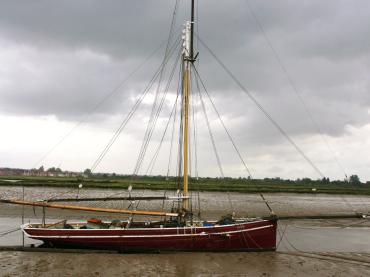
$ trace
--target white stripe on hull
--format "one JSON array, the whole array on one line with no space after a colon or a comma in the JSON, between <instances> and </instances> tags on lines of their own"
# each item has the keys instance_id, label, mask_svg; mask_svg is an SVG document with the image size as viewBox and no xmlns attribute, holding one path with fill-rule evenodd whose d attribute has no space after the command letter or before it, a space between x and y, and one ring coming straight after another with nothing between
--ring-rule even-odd
<instances>
[{"instance_id":1,"label":"white stripe on hull","mask_svg":"<svg viewBox=\"0 0 370 277\"><path fill-rule=\"evenodd\" d=\"M253 231L268 228L273 227L273 225L268 225L259 227L252 228L233 231L220 232L210 233L203 232L195 234L182 234L160 235L121 235L111 236L107 235L97 236L78 236L73 235L63 236L55 236L35 235L31 235L27 233L23 228L23 230L28 237L38 239L42 238L47 239L53 239L57 238L64 239L82 238L86 239L107 238L150 238L173 237L187 237L206 236L210 236L217 235L222 236L226 235Z\"/></svg>"}]
</instances>

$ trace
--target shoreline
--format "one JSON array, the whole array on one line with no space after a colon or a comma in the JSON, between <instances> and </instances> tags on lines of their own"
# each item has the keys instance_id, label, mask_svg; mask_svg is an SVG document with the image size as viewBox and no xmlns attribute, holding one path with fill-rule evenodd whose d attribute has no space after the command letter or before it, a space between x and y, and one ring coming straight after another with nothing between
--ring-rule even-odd
<instances>
[{"instance_id":1,"label":"shoreline","mask_svg":"<svg viewBox=\"0 0 370 277\"><path fill-rule=\"evenodd\" d=\"M274 188L262 186L258 188L254 187L248 187L248 185L241 187L239 184L235 186L230 186L227 188L218 186L210 187L189 188L189 191L210 192L229 192L251 194L269 193L274 194L282 193L301 194L308 194L315 195L319 194L340 195L357 195L370 196L370 187L366 188L349 187L347 188L333 186L329 188L323 188L317 187L313 188L302 185L299 189L295 186L279 187ZM131 183L117 183L113 184L105 183L94 183L83 182L83 189L99 189L126 190L132 183L135 189L166 190L175 190L175 186L164 184L155 184L155 185L144 183L139 183L135 182ZM71 183L68 181L62 181L63 183L46 183L49 181L45 179L45 183L31 183L22 181L18 182L7 182L0 179L0 187L32 187L63 188L69 189L73 188L77 188L80 182L76 183Z\"/></svg>"}]
</instances>

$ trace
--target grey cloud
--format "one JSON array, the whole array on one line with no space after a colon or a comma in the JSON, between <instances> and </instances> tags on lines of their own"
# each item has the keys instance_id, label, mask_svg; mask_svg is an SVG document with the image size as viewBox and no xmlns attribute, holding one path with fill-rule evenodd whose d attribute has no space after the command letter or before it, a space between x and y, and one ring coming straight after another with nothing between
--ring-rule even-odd
<instances>
[{"instance_id":1,"label":"grey cloud","mask_svg":"<svg viewBox=\"0 0 370 277\"><path fill-rule=\"evenodd\" d=\"M2 89L0 107L3 112L35 115L54 114L63 120L77 120L84 114L120 81L130 70L167 37L174 1L3 1L0 5L0 36L25 55L32 68L38 68L42 77L18 64L9 75L0 73L8 83L7 90ZM369 69L370 51L368 47L370 38L368 25L370 8L367 1L288 1L249 1L279 55L324 133L335 136L342 134L346 125L361 125L369 122ZM318 132L309 120L252 17L245 0L218 2L210 1L199 1L199 25L197 32L225 62L266 108L293 135L312 134ZM200 46L200 71L211 93L223 103L221 111L233 122L233 118L237 122L233 127L237 135L244 136L248 132L252 141L276 138L276 130L264 131L271 127L255 107L247 99L240 102L240 98L246 98L210 57ZM131 80L119 95L95 113L98 118L124 112L132 103L127 101L128 96L137 95L145 85L161 58L162 51L151 63ZM176 29L180 28L183 20L189 13L185 11L179 11ZM22 47L33 49L31 58ZM181 1L181 7L185 7L187 3Z\"/></svg>"},{"instance_id":2,"label":"grey cloud","mask_svg":"<svg viewBox=\"0 0 370 277\"><path fill-rule=\"evenodd\" d=\"M122 59L136 55L140 55L150 49L149 42L156 46L164 38L163 31L169 29L168 24L171 14L172 5L166 2L161 3L150 1L99 1L88 0L80 1L3 1L0 15L0 29L3 35L20 43L31 44L45 49L56 48L90 48L94 51L106 53Z\"/></svg>"}]
</instances>

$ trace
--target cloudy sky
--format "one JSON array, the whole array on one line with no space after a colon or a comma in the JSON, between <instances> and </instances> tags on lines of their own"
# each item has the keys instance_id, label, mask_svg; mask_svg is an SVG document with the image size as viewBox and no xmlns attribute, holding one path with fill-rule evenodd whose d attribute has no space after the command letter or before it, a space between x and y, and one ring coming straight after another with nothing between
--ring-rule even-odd
<instances>
[{"instance_id":1,"label":"cloudy sky","mask_svg":"<svg viewBox=\"0 0 370 277\"><path fill-rule=\"evenodd\" d=\"M58 166L66 170L83 170L91 167L139 96L143 91L163 59L174 7L175 0L111 1L84 0L78 1L25 1L3 0L0 6L0 167L20 167L25 168ZM209 46L324 175L332 179L343 179L345 174L358 174L363 181L370 179L370 2L366 0L359 1L281 0L276 1L238 0L219 1L203 0L197 4L198 11L197 34ZM199 72L214 102L254 177L321 178L318 174L222 69L203 46L195 42L199 53ZM156 83L96 171L127 173L133 172L147 124L156 87ZM246 176L246 172L227 138L210 104L206 101L206 108L225 175L230 176ZM199 102L194 99L198 139L198 169L201 176L219 176L219 172ZM177 79L171 85L140 173L144 174L160 140L175 99ZM166 175L171 130L170 126L152 173ZM188 1L181 0L176 14L174 43L189 13ZM168 76L175 59L170 59L164 76ZM165 85L163 81L160 86L162 95Z\"/></svg>"}]
</instances>

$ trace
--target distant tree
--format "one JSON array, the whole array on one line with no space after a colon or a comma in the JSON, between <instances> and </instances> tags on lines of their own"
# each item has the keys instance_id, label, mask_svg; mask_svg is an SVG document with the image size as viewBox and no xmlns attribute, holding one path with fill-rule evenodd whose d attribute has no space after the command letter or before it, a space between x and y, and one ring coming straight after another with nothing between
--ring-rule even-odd
<instances>
[{"instance_id":1,"label":"distant tree","mask_svg":"<svg viewBox=\"0 0 370 277\"><path fill-rule=\"evenodd\" d=\"M43 172L44 172L44 166L41 166L38 170L38 171Z\"/></svg>"},{"instance_id":2,"label":"distant tree","mask_svg":"<svg viewBox=\"0 0 370 277\"><path fill-rule=\"evenodd\" d=\"M361 182L359 177L357 176L359 175L351 175L349 179L349 182L353 184L360 184Z\"/></svg>"},{"instance_id":3,"label":"distant tree","mask_svg":"<svg viewBox=\"0 0 370 277\"><path fill-rule=\"evenodd\" d=\"M322 182L326 184L330 183L330 179L327 177L323 177Z\"/></svg>"},{"instance_id":4,"label":"distant tree","mask_svg":"<svg viewBox=\"0 0 370 277\"><path fill-rule=\"evenodd\" d=\"M88 176L89 178L92 174L91 169L88 168L84 170L84 175Z\"/></svg>"},{"instance_id":5,"label":"distant tree","mask_svg":"<svg viewBox=\"0 0 370 277\"><path fill-rule=\"evenodd\" d=\"M59 168L57 168L56 167L55 172L61 173L63 171Z\"/></svg>"},{"instance_id":6,"label":"distant tree","mask_svg":"<svg viewBox=\"0 0 370 277\"><path fill-rule=\"evenodd\" d=\"M55 167L52 167L47 170L49 172L55 172Z\"/></svg>"}]
</instances>

